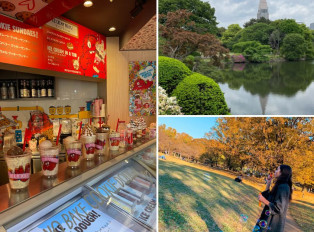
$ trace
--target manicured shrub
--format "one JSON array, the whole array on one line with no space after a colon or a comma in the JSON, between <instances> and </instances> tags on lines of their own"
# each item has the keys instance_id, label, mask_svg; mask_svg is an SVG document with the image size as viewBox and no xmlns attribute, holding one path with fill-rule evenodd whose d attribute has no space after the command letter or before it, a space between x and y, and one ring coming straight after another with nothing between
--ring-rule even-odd
<instances>
[{"instance_id":1,"label":"manicured shrub","mask_svg":"<svg viewBox=\"0 0 314 232\"><path fill-rule=\"evenodd\" d=\"M187 115L223 115L230 114L223 94L218 84L214 80L210 78L197 73L194 73L183 80L179 84L173 93L177 98L179 106L181 106L181 112Z\"/></svg>"},{"instance_id":2,"label":"manicured shrub","mask_svg":"<svg viewBox=\"0 0 314 232\"><path fill-rule=\"evenodd\" d=\"M159 85L165 89L168 95L171 95L173 91L179 83L181 81L192 73L191 71L185 64L178 60L172 58L161 56L160 55L158 64L159 66Z\"/></svg>"}]
</instances>

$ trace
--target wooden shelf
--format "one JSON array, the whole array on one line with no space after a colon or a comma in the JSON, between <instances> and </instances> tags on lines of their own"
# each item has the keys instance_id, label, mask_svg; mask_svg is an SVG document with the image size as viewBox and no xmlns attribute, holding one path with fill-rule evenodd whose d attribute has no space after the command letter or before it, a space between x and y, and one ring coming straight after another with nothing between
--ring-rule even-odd
<instances>
[{"instance_id":1,"label":"wooden shelf","mask_svg":"<svg viewBox=\"0 0 314 232\"><path fill-rule=\"evenodd\" d=\"M0 99L0 101L32 101L36 100L34 101L43 100L54 100L57 98L55 97L45 97L41 98L23 98L7 99Z\"/></svg>"}]
</instances>

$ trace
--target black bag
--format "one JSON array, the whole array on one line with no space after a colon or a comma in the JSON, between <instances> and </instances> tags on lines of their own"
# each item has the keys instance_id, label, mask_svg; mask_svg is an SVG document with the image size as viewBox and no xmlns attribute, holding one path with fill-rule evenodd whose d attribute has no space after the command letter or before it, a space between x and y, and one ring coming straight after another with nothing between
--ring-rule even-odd
<instances>
[{"instance_id":1,"label":"black bag","mask_svg":"<svg viewBox=\"0 0 314 232\"><path fill-rule=\"evenodd\" d=\"M253 232L262 232L271 231L271 227L269 226L271 222L272 216L270 213L269 207L266 204L263 210L259 219L258 219L256 224L254 228L253 227ZM269 190L262 192L262 194L267 200L270 197Z\"/></svg>"}]
</instances>

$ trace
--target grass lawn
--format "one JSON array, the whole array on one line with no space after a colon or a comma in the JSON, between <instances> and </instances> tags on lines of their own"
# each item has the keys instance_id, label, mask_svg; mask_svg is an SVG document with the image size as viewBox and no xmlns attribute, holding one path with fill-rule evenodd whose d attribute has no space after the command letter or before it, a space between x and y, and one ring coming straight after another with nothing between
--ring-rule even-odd
<instances>
[{"instance_id":1,"label":"grass lawn","mask_svg":"<svg viewBox=\"0 0 314 232\"><path fill-rule=\"evenodd\" d=\"M159 160L159 231L191 231L230 232L251 231L260 215L262 208L258 206L258 201L257 197L260 191L265 186L245 181L241 184L234 181L234 176L219 170L215 170L199 165L193 164L167 156L167 161ZM291 214L302 228L305 231L310 231L311 225L313 226L313 204L307 201L295 200L291 205ZM241 222L241 214L248 216L247 222ZM211 178L205 178L204 174L209 174ZM170 159L175 162L169 162Z\"/></svg>"},{"instance_id":2,"label":"grass lawn","mask_svg":"<svg viewBox=\"0 0 314 232\"><path fill-rule=\"evenodd\" d=\"M310 232L314 230L313 228L314 226L314 204L305 201L299 200L295 200L290 204L289 208L292 216L300 227L301 227L303 231Z\"/></svg>"}]
</instances>

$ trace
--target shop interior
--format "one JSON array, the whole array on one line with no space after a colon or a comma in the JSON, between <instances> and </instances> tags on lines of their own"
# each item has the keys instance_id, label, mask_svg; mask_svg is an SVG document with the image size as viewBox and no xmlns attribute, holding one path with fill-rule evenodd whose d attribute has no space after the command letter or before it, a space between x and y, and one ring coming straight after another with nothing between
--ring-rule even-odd
<instances>
[{"instance_id":1,"label":"shop interior","mask_svg":"<svg viewBox=\"0 0 314 232\"><path fill-rule=\"evenodd\" d=\"M82 49L74 46L84 46L85 41L80 38L81 29L91 31L101 38L106 38L104 48L104 66L92 66L93 70L99 74L98 68L104 69L102 76L89 75L85 70L80 74L73 59L73 66L77 73L52 67L48 60L48 68L40 68L0 56L0 200L0 231L52 231L61 231L72 228L78 231L103 231L108 225L113 230L118 227L124 231L156 231L156 147L155 143L156 133L156 99L156 81L154 69L154 83L149 90L151 94L146 103L143 98L139 110L131 110L130 101L136 102L130 73L139 73L140 68L151 67L156 61L156 0L94 0L90 1L82 0L69 1L65 0L42 1L40 6L23 1L11 0L12 5L0 6L0 20L5 17L16 20L17 25L23 25L27 28L46 31L46 27L53 19L57 23L68 20L79 28L77 37L82 43L74 43L73 51ZM10 148L17 146L24 152L30 152L30 165L22 168L21 173L9 169L7 156L8 152L19 152ZM88 225L77 226L75 220L64 220L63 211L82 203L91 208L86 214L86 219L91 218ZM76 150L80 146L80 161L71 163L69 150ZM88 40L86 46L90 48L89 54L95 53L91 62L99 62L96 57L99 53ZM53 158L49 156L43 158L42 151L57 148L57 156ZM52 173L53 167L44 166L47 160L51 162L57 157L58 161L56 173ZM16 11L23 8L38 10L33 13L25 14L21 17ZM44 41L43 49L47 50L48 56L41 59L50 59L49 50ZM106 223L98 228L97 217ZM87 138L96 136L96 140L88 143ZM103 136L103 141L98 144L98 136ZM63 223L55 219L59 215L63 219ZM104 192L97 191L106 184ZM77 61L82 65L84 56ZM101 202L97 208L93 201ZM0 29L0 43L3 37ZM89 156L92 149L93 157ZM89 149L89 143L94 145ZM0 45L1 50L5 42ZM139 68L138 64L145 64Z\"/></svg>"}]
</instances>

